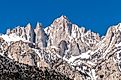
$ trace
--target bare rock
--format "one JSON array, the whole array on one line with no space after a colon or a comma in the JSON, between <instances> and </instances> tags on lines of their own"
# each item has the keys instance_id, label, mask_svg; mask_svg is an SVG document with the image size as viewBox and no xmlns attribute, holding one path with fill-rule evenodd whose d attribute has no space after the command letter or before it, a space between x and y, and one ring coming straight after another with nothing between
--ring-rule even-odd
<instances>
[{"instance_id":1,"label":"bare rock","mask_svg":"<svg viewBox=\"0 0 121 80\"><path fill-rule=\"evenodd\" d=\"M34 30L36 37L35 38L35 42L37 46L37 47L41 48L45 48L47 45L47 36L45 32L44 33L44 29L43 29L41 24L39 23L37 23L36 28Z\"/></svg>"}]
</instances>

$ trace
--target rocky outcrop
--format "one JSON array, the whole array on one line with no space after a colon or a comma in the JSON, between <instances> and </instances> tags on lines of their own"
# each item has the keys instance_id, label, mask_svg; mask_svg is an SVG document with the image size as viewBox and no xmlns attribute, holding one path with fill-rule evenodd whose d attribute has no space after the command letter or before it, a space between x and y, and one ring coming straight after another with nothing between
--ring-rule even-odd
<instances>
[{"instance_id":1,"label":"rocky outcrop","mask_svg":"<svg viewBox=\"0 0 121 80\"><path fill-rule=\"evenodd\" d=\"M71 23L68 21L66 16L61 16L61 17L56 19L46 30L46 32L48 35L48 46L54 46L58 47L58 45L61 41L62 40L69 40L69 36L71 32Z\"/></svg>"},{"instance_id":2,"label":"rocky outcrop","mask_svg":"<svg viewBox=\"0 0 121 80\"><path fill-rule=\"evenodd\" d=\"M35 39L36 47L41 48L45 48L47 45L47 36L43 28L42 29L42 25L39 23L37 23L35 30L34 28L35 35Z\"/></svg>"},{"instance_id":3,"label":"rocky outcrop","mask_svg":"<svg viewBox=\"0 0 121 80\"><path fill-rule=\"evenodd\" d=\"M0 55L0 79L3 80L72 80L70 79L64 75L59 73L60 72L53 71L55 70L50 70L46 68L44 69L40 69L35 66L31 66L19 63L9 59L10 58L4 57Z\"/></svg>"},{"instance_id":4,"label":"rocky outcrop","mask_svg":"<svg viewBox=\"0 0 121 80\"><path fill-rule=\"evenodd\" d=\"M31 41L29 42L34 42L34 32L30 24L31 23L27 24L25 28L23 27L18 26L14 29L10 30L9 28L6 32L6 34L13 37L19 37L23 39L24 40Z\"/></svg>"},{"instance_id":5,"label":"rocky outcrop","mask_svg":"<svg viewBox=\"0 0 121 80\"><path fill-rule=\"evenodd\" d=\"M31 41L29 42L34 42L34 31L31 26L30 23L26 25L28 26L25 27L26 36L26 40Z\"/></svg>"},{"instance_id":6,"label":"rocky outcrop","mask_svg":"<svg viewBox=\"0 0 121 80\"><path fill-rule=\"evenodd\" d=\"M91 30L87 30L83 27L79 27L75 24L71 23L66 16L61 16L61 17L54 20L52 24L44 29L40 23L37 23L36 27L33 32L33 30L30 24L28 24L25 28L23 27L18 27L12 30L8 29L5 35L1 35L0 38L0 55L9 57L9 58L22 64L25 64L31 66L36 66L41 69L46 67L46 68L54 70L65 75L71 79L76 80L117 80L121 79L120 74L121 76L121 28L121 24L116 25L109 28L105 36L101 37L100 37L98 33L91 32Z\"/></svg>"}]
</instances>

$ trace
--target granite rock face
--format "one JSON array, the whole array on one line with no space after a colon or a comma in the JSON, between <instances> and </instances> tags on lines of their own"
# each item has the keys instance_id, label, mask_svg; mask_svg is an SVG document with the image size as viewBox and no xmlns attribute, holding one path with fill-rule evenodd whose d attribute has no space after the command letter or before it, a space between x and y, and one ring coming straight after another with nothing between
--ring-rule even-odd
<instances>
[{"instance_id":1,"label":"granite rock face","mask_svg":"<svg viewBox=\"0 0 121 80\"><path fill-rule=\"evenodd\" d=\"M45 48L47 45L47 36L43 28L42 29L42 25L39 23L37 23L35 30L34 28L35 35L35 39L36 47L41 48Z\"/></svg>"},{"instance_id":2,"label":"granite rock face","mask_svg":"<svg viewBox=\"0 0 121 80\"><path fill-rule=\"evenodd\" d=\"M4 57L0 55L0 79L3 80L72 80L70 79L64 75L59 73L60 72L56 72L55 70L46 69L48 68L42 69L37 68L39 67L27 65L20 63L16 62L12 60L7 57Z\"/></svg>"},{"instance_id":3,"label":"granite rock face","mask_svg":"<svg viewBox=\"0 0 121 80\"><path fill-rule=\"evenodd\" d=\"M15 61L21 64L37 67L39 68L37 69L43 69L47 68L50 70L54 70L59 73L64 75L70 79L75 80L120 80L121 78L121 28L121 24L116 25L109 27L105 36L101 37L100 37L98 33L95 33L90 30L86 30L84 27L80 27L77 25L70 22L66 16L61 16L61 17L54 20L52 24L44 29L40 23L37 23L36 28L32 29L31 25L29 24L25 27L21 27L19 26L14 29L10 30L9 28L6 33L7 34L1 35L0 36L0 55L6 58L6 57L10 58L11 61ZM48 79L49 80L50 77L50 80L51 80L50 76Z\"/></svg>"}]
</instances>

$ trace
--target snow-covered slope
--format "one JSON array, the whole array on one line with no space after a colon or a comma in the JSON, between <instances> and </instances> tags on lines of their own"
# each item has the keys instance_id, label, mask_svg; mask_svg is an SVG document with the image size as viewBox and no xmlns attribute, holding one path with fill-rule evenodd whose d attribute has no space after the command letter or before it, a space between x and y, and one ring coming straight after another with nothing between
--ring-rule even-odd
<instances>
[{"instance_id":1,"label":"snow-covered slope","mask_svg":"<svg viewBox=\"0 0 121 80\"><path fill-rule=\"evenodd\" d=\"M98 33L91 32L91 30L87 30L83 27L79 27L79 26L70 22L66 16L61 16L61 17L54 20L52 24L44 29L40 23L37 23L36 28L32 29L31 25L29 24L25 27L21 27L19 26L12 30L8 29L6 34L0 36L0 51L1 55L5 55L14 60L19 62L20 63L28 64L32 66L43 67L48 67L49 69L53 69L62 73L69 77L69 78L77 80L116 80L121 79L120 74L121 76L121 62L120 58L121 46L121 24L115 25L109 28L107 31L106 35L102 37L100 37Z\"/></svg>"},{"instance_id":2,"label":"snow-covered slope","mask_svg":"<svg viewBox=\"0 0 121 80\"><path fill-rule=\"evenodd\" d=\"M15 35L16 34L7 35L5 34L4 36L4 34L0 36L2 38L6 41L8 42L15 41L13 42L18 41L20 41L21 40L25 42L31 42L25 39Z\"/></svg>"}]
</instances>

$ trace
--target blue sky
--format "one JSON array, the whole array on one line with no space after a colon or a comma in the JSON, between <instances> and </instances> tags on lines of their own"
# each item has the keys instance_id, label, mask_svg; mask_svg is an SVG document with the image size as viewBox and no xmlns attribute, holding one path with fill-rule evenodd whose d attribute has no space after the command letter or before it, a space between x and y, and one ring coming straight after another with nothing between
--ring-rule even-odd
<instances>
[{"instance_id":1,"label":"blue sky","mask_svg":"<svg viewBox=\"0 0 121 80\"><path fill-rule=\"evenodd\" d=\"M51 24L54 19L61 16L62 15L64 15L68 17L72 23L74 23L80 26L84 26L86 29L90 29L95 32L97 32L101 35L104 35L107 30L109 26L117 24L120 22L121 22L121 0L0 0L0 33L4 33L5 32L7 28L13 28L18 25L23 26L25 26L27 23L31 23L33 27L34 27L37 21L41 22L43 25L45 27Z\"/></svg>"}]
</instances>

